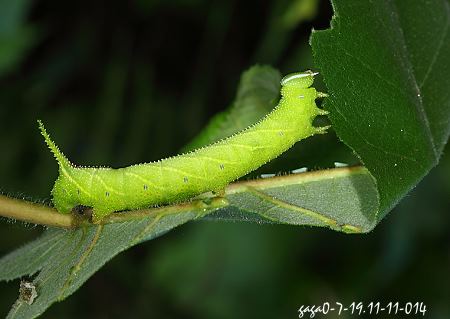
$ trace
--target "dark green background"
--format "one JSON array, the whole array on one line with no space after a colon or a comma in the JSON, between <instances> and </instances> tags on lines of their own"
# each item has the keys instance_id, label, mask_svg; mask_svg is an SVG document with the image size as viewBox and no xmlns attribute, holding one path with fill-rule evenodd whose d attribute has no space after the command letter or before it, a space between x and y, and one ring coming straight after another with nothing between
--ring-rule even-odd
<instances>
[{"instance_id":1,"label":"dark green background","mask_svg":"<svg viewBox=\"0 0 450 319\"><path fill-rule=\"evenodd\" d=\"M50 189L57 174L57 167L37 131L36 119L42 119L63 150L77 164L122 166L172 155L198 133L212 115L225 108L232 101L240 74L254 63L268 63L285 73L313 67L308 39L311 28L323 29L328 26L332 13L330 3L322 1L313 20L293 25L284 23L282 18L290 9L293 1L210 1L200 0L107 2L0 0L0 191L8 195L48 202ZM450 188L450 159L447 154L436 169L370 234L351 236L320 229L289 226L210 222L198 222L185 225L158 239L137 246L113 259L69 299L50 308L43 316L48 318L109 317L149 318L297 318L297 308L304 304L319 304L325 301L348 303L355 301L424 301L429 307L428 318L450 318L450 235L449 228ZM43 229L3 220L0 224L0 251L2 255L37 236ZM0 283L0 316L5 315L17 296L18 282Z\"/></svg>"}]
</instances>

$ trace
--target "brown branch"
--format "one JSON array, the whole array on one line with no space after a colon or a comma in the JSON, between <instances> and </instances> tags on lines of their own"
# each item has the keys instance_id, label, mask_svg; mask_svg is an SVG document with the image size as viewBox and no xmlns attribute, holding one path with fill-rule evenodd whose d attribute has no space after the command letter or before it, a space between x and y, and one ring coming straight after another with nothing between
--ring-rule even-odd
<instances>
[{"instance_id":1,"label":"brown branch","mask_svg":"<svg viewBox=\"0 0 450 319\"><path fill-rule=\"evenodd\" d=\"M92 226L100 224L108 224L125 222L163 215L191 211L197 211L202 210L206 213L214 209L224 207L228 205L227 201L222 197L211 198L207 200L196 200L189 202L157 208L153 208L116 213L109 215L103 219L97 224L94 224L90 221L88 216L78 215L75 213L63 214L51 207L23 200L15 199L0 194L0 216L31 223L62 228L71 229L83 226Z\"/></svg>"},{"instance_id":2,"label":"brown branch","mask_svg":"<svg viewBox=\"0 0 450 319\"><path fill-rule=\"evenodd\" d=\"M8 197L0 194L0 216L32 223L63 228L75 228L80 224L80 220L71 214L63 214L59 213L54 209L48 206L27 201Z\"/></svg>"}]
</instances>

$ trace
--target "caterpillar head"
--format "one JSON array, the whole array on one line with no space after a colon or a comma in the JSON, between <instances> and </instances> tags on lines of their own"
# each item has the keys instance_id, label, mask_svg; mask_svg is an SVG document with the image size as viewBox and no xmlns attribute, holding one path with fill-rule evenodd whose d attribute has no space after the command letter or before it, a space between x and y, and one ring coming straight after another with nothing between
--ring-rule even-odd
<instances>
[{"instance_id":1,"label":"caterpillar head","mask_svg":"<svg viewBox=\"0 0 450 319\"><path fill-rule=\"evenodd\" d=\"M284 77L281 81L281 94L286 97L288 96L295 95L303 96L306 94L311 94L314 99L315 99L317 95L317 91L311 86L314 80L314 76L318 74L318 73L310 71L303 72L298 72L290 74Z\"/></svg>"},{"instance_id":2,"label":"caterpillar head","mask_svg":"<svg viewBox=\"0 0 450 319\"><path fill-rule=\"evenodd\" d=\"M284 86L298 86L302 88L306 88L310 87L313 83L314 79L314 76L318 74L318 72L314 72L310 70L302 72L297 72L286 75L281 81L281 85Z\"/></svg>"}]
</instances>

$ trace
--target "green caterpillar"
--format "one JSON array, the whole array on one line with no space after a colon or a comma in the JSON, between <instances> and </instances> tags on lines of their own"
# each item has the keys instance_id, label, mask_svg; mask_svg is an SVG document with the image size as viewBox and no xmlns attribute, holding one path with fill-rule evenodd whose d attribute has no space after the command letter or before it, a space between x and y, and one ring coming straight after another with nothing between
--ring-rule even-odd
<instances>
[{"instance_id":1,"label":"green caterpillar","mask_svg":"<svg viewBox=\"0 0 450 319\"><path fill-rule=\"evenodd\" d=\"M52 190L53 204L60 213L68 213L78 205L93 207L93 222L97 223L111 213L123 210L146 208L153 205L173 203L188 199L205 192L223 189L226 185L254 170L283 153L295 143L312 135L326 132L327 127L315 127L312 123L315 117L328 113L316 106L315 99L324 95L311 87L315 73L308 71L286 76L281 82L281 98L277 107L259 122L232 136L200 149L184 154L150 163L140 164L118 169L90 167L77 167L72 165L51 139L40 120L38 121L40 130L59 165L59 175Z\"/></svg>"}]
</instances>

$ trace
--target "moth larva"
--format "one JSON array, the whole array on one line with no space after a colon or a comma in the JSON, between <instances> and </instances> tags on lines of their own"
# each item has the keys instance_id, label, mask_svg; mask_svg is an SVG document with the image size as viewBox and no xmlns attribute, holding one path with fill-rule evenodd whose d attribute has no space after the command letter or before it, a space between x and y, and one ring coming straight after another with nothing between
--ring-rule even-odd
<instances>
[{"instance_id":1,"label":"moth larva","mask_svg":"<svg viewBox=\"0 0 450 319\"><path fill-rule=\"evenodd\" d=\"M327 113L316 106L315 99L323 95L311 87L315 73L308 71L286 76L281 82L281 98L277 107L257 123L234 135L203 148L184 154L150 163L140 164L118 169L90 167L77 167L71 164L50 138L41 121L38 121L41 132L59 164L59 174L52 191L54 205L59 212L68 213L77 205L93 207L93 221L97 222L113 212L129 209L145 208L157 204L166 204L188 199L204 192L223 189L226 185L254 170L283 153L298 141L318 133L324 133L327 127L314 127L312 123L316 116Z\"/></svg>"}]
</instances>

